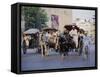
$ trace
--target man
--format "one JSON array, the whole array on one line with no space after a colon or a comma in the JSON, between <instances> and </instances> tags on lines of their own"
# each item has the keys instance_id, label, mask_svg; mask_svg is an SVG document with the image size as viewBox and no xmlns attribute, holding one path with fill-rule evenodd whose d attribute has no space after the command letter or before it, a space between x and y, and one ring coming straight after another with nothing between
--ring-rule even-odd
<instances>
[{"instance_id":1,"label":"man","mask_svg":"<svg viewBox=\"0 0 100 77\"><path fill-rule=\"evenodd\" d=\"M88 56L88 54L89 48L90 40L87 34L87 33L86 31L83 37L83 56L85 60Z\"/></svg>"}]
</instances>

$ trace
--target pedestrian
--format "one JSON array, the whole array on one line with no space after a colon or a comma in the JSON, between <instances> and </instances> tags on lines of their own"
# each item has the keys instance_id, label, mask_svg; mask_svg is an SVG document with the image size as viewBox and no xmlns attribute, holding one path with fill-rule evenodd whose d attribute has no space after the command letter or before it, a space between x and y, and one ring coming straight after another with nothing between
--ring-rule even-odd
<instances>
[{"instance_id":1,"label":"pedestrian","mask_svg":"<svg viewBox=\"0 0 100 77\"><path fill-rule=\"evenodd\" d=\"M85 32L83 38L83 58L86 59L87 59L89 50L90 39L87 34L89 33Z\"/></svg>"}]
</instances>

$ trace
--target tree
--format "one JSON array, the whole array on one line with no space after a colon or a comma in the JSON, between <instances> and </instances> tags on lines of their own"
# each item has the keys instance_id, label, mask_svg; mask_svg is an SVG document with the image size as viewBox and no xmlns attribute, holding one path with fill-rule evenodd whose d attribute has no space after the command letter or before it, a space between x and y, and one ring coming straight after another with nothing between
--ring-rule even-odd
<instances>
[{"instance_id":1,"label":"tree","mask_svg":"<svg viewBox=\"0 0 100 77\"><path fill-rule=\"evenodd\" d=\"M27 7L29 6L25 7L26 6L22 7L22 15L24 16L25 24L25 30L29 29L30 28L36 28L40 29L46 26L47 26L46 23L48 20L47 13L44 11L46 10L44 10L39 7Z\"/></svg>"}]
</instances>

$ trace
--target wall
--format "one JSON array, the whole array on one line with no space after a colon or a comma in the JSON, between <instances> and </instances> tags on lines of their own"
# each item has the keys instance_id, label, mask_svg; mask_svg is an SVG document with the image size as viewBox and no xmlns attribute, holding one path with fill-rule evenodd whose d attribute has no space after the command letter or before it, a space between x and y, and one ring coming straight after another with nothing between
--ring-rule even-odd
<instances>
[{"instance_id":1,"label":"wall","mask_svg":"<svg viewBox=\"0 0 100 77\"><path fill-rule=\"evenodd\" d=\"M67 24L71 24L72 22L72 10L70 9L66 9L52 8L42 8L45 9L46 13L47 11L47 15L49 19L49 22L48 20L47 24L50 28L52 24L51 19L52 14L53 15L57 15L58 17L59 27L57 28L61 31L63 31L65 25Z\"/></svg>"}]
</instances>

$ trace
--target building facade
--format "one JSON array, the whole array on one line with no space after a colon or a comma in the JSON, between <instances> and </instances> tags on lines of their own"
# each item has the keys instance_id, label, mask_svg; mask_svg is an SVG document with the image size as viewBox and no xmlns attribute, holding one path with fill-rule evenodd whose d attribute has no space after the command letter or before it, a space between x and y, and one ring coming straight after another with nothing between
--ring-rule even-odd
<instances>
[{"instance_id":1,"label":"building facade","mask_svg":"<svg viewBox=\"0 0 100 77\"><path fill-rule=\"evenodd\" d=\"M47 23L48 27L56 28L57 29L61 31L62 32L64 28L64 26L68 24L72 24L72 10L70 9L66 9L60 8L62 9L58 8L41 8L44 9L46 11L48 18L48 22Z\"/></svg>"}]
</instances>

